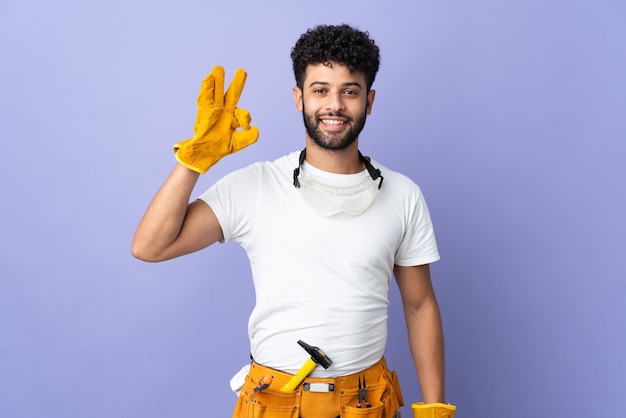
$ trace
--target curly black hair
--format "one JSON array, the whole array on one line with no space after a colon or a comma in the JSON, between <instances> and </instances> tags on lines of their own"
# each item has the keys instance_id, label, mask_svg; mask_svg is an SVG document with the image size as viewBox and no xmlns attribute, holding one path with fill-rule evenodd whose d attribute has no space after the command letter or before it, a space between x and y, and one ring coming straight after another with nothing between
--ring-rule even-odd
<instances>
[{"instance_id":1,"label":"curly black hair","mask_svg":"<svg viewBox=\"0 0 626 418\"><path fill-rule=\"evenodd\" d=\"M368 91L370 90L380 65L380 55L379 48L369 36L368 32L361 31L346 24L340 25L320 25L309 30L301 36L292 49L291 56L297 86L302 89L306 70L308 65L322 63L335 62L345 65L351 73L362 72L365 76Z\"/></svg>"}]
</instances>

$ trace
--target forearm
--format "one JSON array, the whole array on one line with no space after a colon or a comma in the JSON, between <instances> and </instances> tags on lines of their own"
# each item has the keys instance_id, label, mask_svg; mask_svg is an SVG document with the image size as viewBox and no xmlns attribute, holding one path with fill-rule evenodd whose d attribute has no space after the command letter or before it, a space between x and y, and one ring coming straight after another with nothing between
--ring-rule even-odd
<instances>
[{"instance_id":1,"label":"forearm","mask_svg":"<svg viewBox=\"0 0 626 418\"><path fill-rule=\"evenodd\" d=\"M177 164L167 179L153 198L137 228L132 245L132 252L135 257L148 261L158 261L163 258L163 251L174 242L181 232L188 209L190 196L199 177L198 173Z\"/></svg>"},{"instance_id":2,"label":"forearm","mask_svg":"<svg viewBox=\"0 0 626 418\"><path fill-rule=\"evenodd\" d=\"M426 302L416 310L406 313L410 348L417 372L424 402L428 403L445 402L444 383L444 345L440 313L435 299Z\"/></svg>"}]
</instances>

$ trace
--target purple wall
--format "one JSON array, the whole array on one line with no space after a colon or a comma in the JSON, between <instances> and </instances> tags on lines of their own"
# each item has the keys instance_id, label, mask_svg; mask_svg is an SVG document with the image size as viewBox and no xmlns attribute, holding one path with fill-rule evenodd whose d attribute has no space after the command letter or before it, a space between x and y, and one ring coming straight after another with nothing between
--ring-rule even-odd
<instances>
[{"instance_id":1,"label":"purple wall","mask_svg":"<svg viewBox=\"0 0 626 418\"><path fill-rule=\"evenodd\" d=\"M227 386L230 378L247 360L246 322L254 301L245 254L236 244L221 245L171 262L147 265L130 257L130 244L137 222L155 191L174 164L170 145L191 134L199 83L214 64L224 65L230 75L238 65L250 72L240 106L249 108L262 136L256 145L222 161L198 183L197 195L227 172L257 160L269 160L303 146L304 133L291 96L290 48L301 32L318 23L350 23L370 31L383 50L375 106L360 141L363 152L409 175L424 188L436 227L442 258L432 269L445 323L448 400L459 406L458 417L622 416L621 400L626 388L625 223L626 191L626 4L616 1L451 1L235 2L72 1L56 2L7 0L0 7L0 136L3 146L0 186L5 196L0 207L0 416L16 418L228 417L236 399ZM421 399L408 350L397 292L394 286L388 360L399 371L407 404Z\"/></svg>"}]
</instances>

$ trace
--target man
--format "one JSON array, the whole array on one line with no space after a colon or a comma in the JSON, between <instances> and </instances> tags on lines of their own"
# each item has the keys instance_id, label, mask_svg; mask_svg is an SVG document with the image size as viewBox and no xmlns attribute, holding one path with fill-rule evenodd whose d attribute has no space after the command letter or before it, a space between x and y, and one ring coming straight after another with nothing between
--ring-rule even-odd
<instances>
[{"instance_id":1,"label":"man","mask_svg":"<svg viewBox=\"0 0 626 418\"><path fill-rule=\"evenodd\" d=\"M148 261L162 261L201 249L217 242L237 241L244 247L250 260L257 301L249 322L252 361L242 385L233 417L249 416L323 418L362 416L366 407L369 417L397 417L403 402L395 372L388 371L383 354L387 335L388 285L394 274L401 293L412 354L425 402L412 405L415 417L453 416L455 407L444 404L444 360L440 314L430 279L429 264L439 259L429 213L420 190L411 180L376 163L359 152L358 137L373 106L376 91L371 88L379 67L379 49L367 34L346 25L316 27L302 35L291 52L297 86L292 89L296 106L303 116L306 133L305 148L272 162L258 163L227 175L194 202L188 203L197 178L221 158L257 141L258 130L250 125L250 113L236 106L246 78L244 70L238 70L224 96L224 70L217 66L204 80L198 100L198 113L193 137L174 146L178 163L154 198L137 228L132 250L135 257ZM317 354L329 360L300 381L300 367L311 355L301 348L309 345L324 349Z\"/></svg>"}]
</instances>

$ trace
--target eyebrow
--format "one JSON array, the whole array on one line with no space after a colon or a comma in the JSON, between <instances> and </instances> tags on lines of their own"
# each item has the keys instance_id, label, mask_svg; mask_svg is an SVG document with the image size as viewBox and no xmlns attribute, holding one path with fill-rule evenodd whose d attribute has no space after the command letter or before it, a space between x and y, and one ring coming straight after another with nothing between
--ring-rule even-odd
<instances>
[{"instance_id":1,"label":"eyebrow","mask_svg":"<svg viewBox=\"0 0 626 418\"><path fill-rule=\"evenodd\" d=\"M355 87L362 88L361 84L355 81L351 82L346 82L341 84L342 87ZM308 85L308 87L312 87L316 85L327 86L331 84L329 82L315 81L313 81Z\"/></svg>"}]
</instances>

